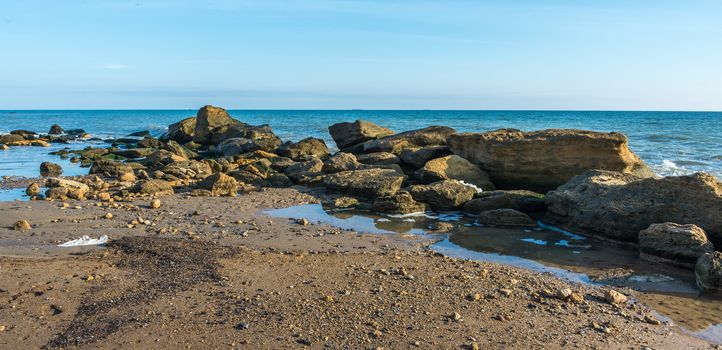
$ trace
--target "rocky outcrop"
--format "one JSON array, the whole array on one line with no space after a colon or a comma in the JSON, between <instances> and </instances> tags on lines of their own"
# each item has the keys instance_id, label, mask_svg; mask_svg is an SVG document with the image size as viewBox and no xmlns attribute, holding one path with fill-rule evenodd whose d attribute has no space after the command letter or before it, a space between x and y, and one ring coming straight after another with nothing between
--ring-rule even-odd
<instances>
[{"instance_id":1,"label":"rocky outcrop","mask_svg":"<svg viewBox=\"0 0 722 350\"><path fill-rule=\"evenodd\" d=\"M362 198L373 199L378 197L391 196L398 192L406 178L406 176L390 169L382 169L375 168L371 169L337 172L323 177L323 184L329 189L357 196Z\"/></svg>"},{"instance_id":2,"label":"rocky outcrop","mask_svg":"<svg viewBox=\"0 0 722 350\"><path fill-rule=\"evenodd\" d=\"M443 126L432 126L421 129L408 131L374 140L368 141L354 146L352 152L357 153L388 152L396 154L400 154L404 149L424 147L425 146L431 146L446 145L447 139L450 135L455 133L454 129Z\"/></svg>"},{"instance_id":3,"label":"rocky outcrop","mask_svg":"<svg viewBox=\"0 0 722 350\"><path fill-rule=\"evenodd\" d=\"M477 194L475 198L464 204L463 209L466 212L477 214L487 210L500 209L513 209L525 213L543 212L545 208L544 199L544 195L539 194L531 191L521 190L514 190L506 191L500 190L498 191L487 191Z\"/></svg>"},{"instance_id":4,"label":"rocky outcrop","mask_svg":"<svg viewBox=\"0 0 722 350\"><path fill-rule=\"evenodd\" d=\"M222 173L216 173L207 177L197 184L197 188L210 191L211 196L228 196L235 197L237 194L237 183L236 179L232 177Z\"/></svg>"},{"instance_id":5,"label":"rocky outcrop","mask_svg":"<svg viewBox=\"0 0 722 350\"><path fill-rule=\"evenodd\" d=\"M62 175L63 171L62 167L58 164L50 162L44 162L40 164L40 175L43 176L57 176Z\"/></svg>"},{"instance_id":6,"label":"rocky outcrop","mask_svg":"<svg viewBox=\"0 0 722 350\"><path fill-rule=\"evenodd\" d=\"M424 212L426 208L425 204L415 201L411 195L405 191L401 191L391 196L376 198L373 203L373 210L380 213L393 214L408 214L420 212Z\"/></svg>"},{"instance_id":7,"label":"rocky outcrop","mask_svg":"<svg viewBox=\"0 0 722 350\"><path fill-rule=\"evenodd\" d=\"M332 125L328 128L331 136L339 149L342 149L359 144L363 142L395 134L392 130L379 126L370 122L359 120L354 121L356 122L343 122Z\"/></svg>"},{"instance_id":8,"label":"rocky outcrop","mask_svg":"<svg viewBox=\"0 0 722 350\"><path fill-rule=\"evenodd\" d=\"M225 109L208 105L203 107L197 112L196 121L193 134L193 141L200 144L207 144L211 143L211 134L216 129L223 126L231 125L237 123L230 116Z\"/></svg>"},{"instance_id":9,"label":"rocky outcrop","mask_svg":"<svg viewBox=\"0 0 722 350\"><path fill-rule=\"evenodd\" d=\"M552 129L528 132L512 129L502 129L485 133L467 133L451 135L448 141L452 152L478 165L489 174L492 182L500 189L526 189L544 193L565 183L575 176L591 169L608 170L644 177L653 177L653 173L640 158L629 150L626 136L620 133L605 133L566 129Z\"/></svg>"},{"instance_id":10,"label":"rocky outcrop","mask_svg":"<svg viewBox=\"0 0 722 350\"><path fill-rule=\"evenodd\" d=\"M428 183L445 180L457 180L474 185L485 191L494 190L494 186L489 179L488 175L477 166L462 158L456 155L450 155L428 161L424 166L415 173L416 178L423 183Z\"/></svg>"},{"instance_id":11,"label":"rocky outcrop","mask_svg":"<svg viewBox=\"0 0 722 350\"><path fill-rule=\"evenodd\" d=\"M328 155L328 149L324 141L320 139L309 137L297 142L287 142L281 145L276 151L278 155L290 158L297 161L308 160L306 159L322 157Z\"/></svg>"},{"instance_id":12,"label":"rocky outcrop","mask_svg":"<svg viewBox=\"0 0 722 350\"><path fill-rule=\"evenodd\" d=\"M701 173L686 176L668 177L659 179L638 177L628 174L607 171L593 170L576 177L554 191L550 191L545 198L547 209L546 221L562 225L570 230L584 233L595 234L625 241L636 241L640 230L644 230L654 223L673 222L684 224L694 224L705 230L710 241L716 246L722 247L722 184L712 175Z\"/></svg>"},{"instance_id":13,"label":"rocky outcrop","mask_svg":"<svg viewBox=\"0 0 722 350\"><path fill-rule=\"evenodd\" d=\"M695 266L696 284L703 291L722 291L722 252L716 252L707 253L699 258Z\"/></svg>"},{"instance_id":14,"label":"rocky outcrop","mask_svg":"<svg viewBox=\"0 0 722 350\"><path fill-rule=\"evenodd\" d=\"M430 146L426 147L405 149L399 153L400 160L405 164L417 169L422 167L430 160L446 156L451 154L451 152L447 146Z\"/></svg>"},{"instance_id":15,"label":"rocky outcrop","mask_svg":"<svg viewBox=\"0 0 722 350\"><path fill-rule=\"evenodd\" d=\"M477 222L481 224L502 227L532 227L536 226L535 221L526 214L512 209L495 209L489 210L480 213L477 218Z\"/></svg>"},{"instance_id":16,"label":"rocky outcrop","mask_svg":"<svg viewBox=\"0 0 722 350\"><path fill-rule=\"evenodd\" d=\"M455 209L472 199L477 190L456 180L446 180L426 185L414 185L406 188L415 200L428 203L433 209L442 210L448 210Z\"/></svg>"},{"instance_id":17,"label":"rocky outcrop","mask_svg":"<svg viewBox=\"0 0 722 350\"><path fill-rule=\"evenodd\" d=\"M190 117L169 125L168 127L168 131L163 138L169 140L173 140L181 143L185 143L193 140L194 131L196 126L196 117Z\"/></svg>"},{"instance_id":18,"label":"rocky outcrop","mask_svg":"<svg viewBox=\"0 0 722 350\"><path fill-rule=\"evenodd\" d=\"M692 268L700 256L714 251L714 247L708 240L706 234L703 229L693 224L683 225L668 222L668 223L651 224L647 229L640 231L638 238L640 254L642 258L653 261L661 260L665 261L669 261L680 266Z\"/></svg>"}]
</instances>

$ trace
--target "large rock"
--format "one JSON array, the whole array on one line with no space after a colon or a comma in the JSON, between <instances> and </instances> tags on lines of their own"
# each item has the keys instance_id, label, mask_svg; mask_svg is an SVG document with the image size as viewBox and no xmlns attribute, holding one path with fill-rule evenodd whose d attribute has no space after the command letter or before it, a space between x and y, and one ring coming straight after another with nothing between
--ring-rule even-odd
<instances>
[{"instance_id":1,"label":"large rock","mask_svg":"<svg viewBox=\"0 0 722 350\"><path fill-rule=\"evenodd\" d=\"M90 174L99 174L103 175L116 177L126 173L133 172L132 167L126 164L117 161L105 159L99 159L94 162L89 171Z\"/></svg>"},{"instance_id":2,"label":"large rock","mask_svg":"<svg viewBox=\"0 0 722 350\"><path fill-rule=\"evenodd\" d=\"M715 251L704 255L699 258L695 266L696 283L702 291L722 291L722 252Z\"/></svg>"},{"instance_id":3,"label":"large rock","mask_svg":"<svg viewBox=\"0 0 722 350\"><path fill-rule=\"evenodd\" d=\"M313 182L312 178L313 179L322 175L321 172L324 164L321 160L316 158L308 161L304 162L295 163L285 168L284 174L294 181L300 183L306 183Z\"/></svg>"},{"instance_id":4,"label":"large rock","mask_svg":"<svg viewBox=\"0 0 722 350\"><path fill-rule=\"evenodd\" d=\"M626 136L620 133L604 133L580 130L560 129L552 129L529 132L524 132L513 129L503 129L485 133L463 133L450 136L448 142L452 152L478 165L489 174L492 181L499 189L527 189L543 193L562 185L573 177L591 169L615 171L645 177L653 177L653 173L640 158L629 150Z\"/></svg>"},{"instance_id":5,"label":"large rock","mask_svg":"<svg viewBox=\"0 0 722 350\"><path fill-rule=\"evenodd\" d=\"M228 196L235 197L237 194L237 183L236 179L232 177L222 173L217 173L207 177L197 184L198 188L210 191L212 196Z\"/></svg>"},{"instance_id":6,"label":"large rock","mask_svg":"<svg viewBox=\"0 0 722 350\"><path fill-rule=\"evenodd\" d=\"M184 146L173 140L170 140L161 147L166 150L178 156L186 159L190 159L198 157L198 154Z\"/></svg>"},{"instance_id":7,"label":"large rock","mask_svg":"<svg viewBox=\"0 0 722 350\"><path fill-rule=\"evenodd\" d=\"M420 212L424 212L426 209L425 205L414 200L410 193L405 191L401 191L391 196L381 197L375 199L373 203L373 210L380 213L393 214L408 214Z\"/></svg>"},{"instance_id":8,"label":"large rock","mask_svg":"<svg viewBox=\"0 0 722 350\"><path fill-rule=\"evenodd\" d=\"M51 178L47 178L46 185L49 189L46 193L46 197L53 199L61 199L53 193L60 193L53 189L63 188L62 194L69 198L81 200L84 199L90 190L89 186L77 181L59 178Z\"/></svg>"},{"instance_id":9,"label":"large rock","mask_svg":"<svg viewBox=\"0 0 722 350\"><path fill-rule=\"evenodd\" d=\"M477 194L475 198L464 204L463 210L470 213L477 214L486 211L496 209L512 209L526 213L542 212L545 208L544 199L544 195L539 194L531 191L521 190L512 190L506 191L500 190L494 191L484 192Z\"/></svg>"},{"instance_id":10,"label":"large rock","mask_svg":"<svg viewBox=\"0 0 722 350\"><path fill-rule=\"evenodd\" d=\"M450 179L462 181L466 183L474 185L485 191L489 191L494 190L494 186L489 179L488 175L477 166L471 163L467 160L456 155L450 155L428 161L424 166L415 173L416 178L423 183L428 183Z\"/></svg>"},{"instance_id":11,"label":"large rock","mask_svg":"<svg viewBox=\"0 0 722 350\"><path fill-rule=\"evenodd\" d=\"M701 173L686 176L668 177L659 179L638 177L628 174L607 171L593 170L576 177L556 190L548 192L545 198L547 209L547 221L562 225L569 230L605 236L611 238L628 241L636 241L639 231L648 228L651 224L665 222L675 222L683 224L694 224L705 230L710 241L718 247L722 245L722 184L712 175Z\"/></svg>"},{"instance_id":12,"label":"large rock","mask_svg":"<svg viewBox=\"0 0 722 350\"><path fill-rule=\"evenodd\" d=\"M364 164L373 165L388 165L397 164L400 162L399 158L395 154L387 152L373 152L375 153L361 154L356 156L359 162Z\"/></svg>"},{"instance_id":13,"label":"large rock","mask_svg":"<svg viewBox=\"0 0 722 350\"><path fill-rule=\"evenodd\" d=\"M408 187L408 191L415 200L428 203L433 209L442 210L449 210L457 208L472 199L477 190L456 180L445 180L426 185L415 185Z\"/></svg>"},{"instance_id":14,"label":"large rock","mask_svg":"<svg viewBox=\"0 0 722 350\"><path fill-rule=\"evenodd\" d=\"M133 189L134 192L142 194L159 196L162 195L169 195L174 193L173 186L172 188L171 184L165 181L157 179L151 179L136 183Z\"/></svg>"},{"instance_id":15,"label":"large rock","mask_svg":"<svg viewBox=\"0 0 722 350\"><path fill-rule=\"evenodd\" d=\"M278 155L290 158L297 161L305 160L311 158L315 158L322 157L328 154L328 149L324 141L320 139L309 137L297 142L287 142L281 145L276 151Z\"/></svg>"},{"instance_id":16,"label":"large rock","mask_svg":"<svg viewBox=\"0 0 722 350\"><path fill-rule=\"evenodd\" d=\"M535 221L526 214L512 209L494 209L486 211L480 213L477 218L477 222L481 224L502 227L532 227L536 226Z\"/></svg>"},{"instance_id":17,"label":"large rock","mask_svg":"<svg viewBox=\"0 0 722 350\"><path fill-rule=\"evenodd\" d=\"M0 135L0 143L4 144L8 144L12 145L18 143L22 143L20 142L26 141L24 137L20 135L10 134L6 134L8 135Z\"/></svg>"},{"instance_id":18,"label":"large rock","mask_svg":"<svg viewBox=\"0 0 722 350\"><path fill-rule=\"evenodd\" d=\"M57 176L62 175L63 171L62 167L58 164L50 162L44 162L40 164L40 172L41 176Z\"/></svg>"},{"instance_id":19,"label":"large rock","mask_svg":"<svg viewBox=\"0 0 722 350\"><path fill-rule=\"evenodd\" d=\"M212 168L206 163L189 159L188 161L180 161L171 163L162 168L161 171L166 174L174 176L178 178L184 179L202 179L211 174L212 174Z\"/></svg>"},{"instance_id":20,"label":"large rock","mask_svg":"<svg viewBox=\"0 0 722 350\"><path fill-rule=\"evenodd\" d=\"M217 153L227 157L234 156L262 149L257 143L250 139L244 138L231 138L225 140L218 144L217 149Z\"/></svg>"},{"instance_id":21,"label":"large rock","mask_svg":"<svg viewBox=\"0 0 722 350\"><path fill-rule=\"evenodd\" d=\"M366 141L395 134L392 130L379 126L370 122L359 120L354 121L356 122L343 122L332 125L328 128L331 136L339 149L343 149Z\"/></svg>"},{"instance_id":22,"label":"large rock","mask_svg":"<svg viewBox=\"0 0 722 350\"><path fill-rule=\"evenodd\" d=\"M50 135L59 135L64 133L65 132L63 128L59 125L57 124L53 124L50 129L48 133Z\"/></svg>"},{"instance_id":23,"label":"large rock","mask_svg":"<svg viewBox=\"0 0 722 350\"><path fill-rule=\"evenodd\" d=\"M406 149L399 153L399 157L402 162L417 169L422 167L429 161L433 159L443 157L451 154L451 152L447 146L427 146L429 147L414 148Z\"/></svg>"},{"instance_id":24,"label":"large rock","mask_svg":"<svg viewBox=\"0 0 722 350\"><path fill-rule=\"evenodd\" d=\"M168 126L168 131L163 138L169 140L173 140L182 143L188 142L193 140L194 131L196 126L196 117L190 117L177 122L172 124Z\"/></svg>"},{"instance_id":25,"label":"large rock","mask_svg":"<svg viewBox=\"0 0 722 350\"><path fill-rule=\"evenodd\" d=\"M659 259L669 261L678 265L689 267L693 267L699 257L714 250L713 244L708 241L705 231L694 224L683 225L672 223L651 224L647 229L640 231L638 238L639 244L639 248L642 258L654 261Z\"/></svg>"},{"instance_id":26,"label":"large rock","mask_svg":"<svg viewBox=\"0 0 722 350\"><path fill-rule=\"evenodd\" d=\"M225 109L208 105L201 108L197 113L193 136L193 141L200 144L207 144L211 143L211 133L217 128L237 123L234 119L232 119Z\"/></svg>"},{"instance_id":27,"label":"large rock","mask_svg":"<svg viewBox=\"0 0 722 350\"><path fill-rule=\"evenodd\" d=\"M323 181L324 185L330 189L369 199L386 196L391 196L398 192L406 178L407 177L391 169L381 169L375 168L370 169L347 171L340 172L324 176Z\"/></svg>"},{"instance_id":28,"label":"large rock","mask_svg":"<svg viewBox=\"0 0 722 350\"><path fill-rule=\"evenodd\" d=\"M234 119L232 124L226 125L213 129L210 139L210 143L215 145L232 138L239 138L252 140L256 148L251 151L261 150L268 151L275 149L281 144L281 140L273 132L269 125L265 125L255 126L243 123Z\"/></svg>"},{"instance_id":29,"label":"large rock","mask_svg":"<svg viewBox=\"0 0 722 350\"><path fill-rule=\"evenodd\" d=\"M330 157L325 161L324 160L322 171L327 174L335 173L343 171L357 170L362 168L363 164L359 163L354 155L350 153L339 152L334 155Z\"/></svg>"},{"instance_id":30,"label":"large rock","mask_svg":"<svg viewBox=\"0 0 722 350\"><path fill-rule=\"evenodd\" d=\"M446 145L448 137L456 132L454 129L443 126L431 126L421 129L408 131L393 135L374 140L368 141L353 147L353 153L389 152L396 154L400 154L403 150L411 148L416 148L428 146Z\"/></svg>"}]
</instances>

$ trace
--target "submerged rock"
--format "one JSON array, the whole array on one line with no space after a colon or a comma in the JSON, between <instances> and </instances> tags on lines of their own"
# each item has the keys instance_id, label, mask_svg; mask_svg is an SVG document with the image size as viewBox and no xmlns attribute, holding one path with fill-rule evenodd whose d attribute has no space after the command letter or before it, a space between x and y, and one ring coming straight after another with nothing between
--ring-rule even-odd
<instances>
[{"instance_id":1,"label":"submerged rock","mask_svg":"<svg viewBox=\"0 0 722 350\"><path fill-rule=\"evenodd\" d=\"M328 149L324 141L320 139L309 137L297 142L287 142L281 145L276 151L277 154L281 156L290 158L297 161L301 161L310 158L319 158L328 155Z\"/></svg>"},{"instance_id":2,"label":"submerged rock","mask_svg":"<svg viewBox=\"0 0 722 350\"><path fill-rule=\"evenodd\" d=\"M494 190L494 186L489 179L488 175L477 166L471 163L467 160L456 155L450 155L428 161L424 166L415 173L416 178L423 183L428 183L445 180L458 180L478 187L485 191L489 191Z\"/></svg>"},{"instance_id":3,"label":"submerged rock","mask_svg":"<svg viewBox=\"0 0 722 350\"><path fill-rule=\"evenodd\" d=\"M626 241L636 241L640 232L655 223L674 222L696 225L706 231L709 240L718 247L722 245L722 184L713 176L705 173L656 179L652 178L643 178L616 172L593 170L576 177L564 185L546 195L545 202L547 209L546 221L562 225L569 230L598 235Z\"/></svg>"},{"instance_id":4,"label":"submerged rock","mask_svg":"<svg viewBox=\"0 0 722 350\"><path fill-rule=\"evenodd\" d=\"M695 268L696 282L698 287L703 291L722 291L722 252L715 252L706 253L706 254L700 257L696 263Z\"/></svg>"},{"instance_id":5,"label":"submerged rock","mask_svg":"<svg viewBox=\"0 0 722 350\"><path fill-rule=\"evenodd\" d=\"M378 197L389 196L393 195L398 192L407 176L400 174L394 170L373 168L361 170L345 171L323 176L323 184L329 189L354 195L364 198L373 199Z\"/></svg>"},{"instance_id":6,"label":"submerged rock","mask_svg":"<svg viewBox=\"0 0 722 350\"><path fill-rule=\"evenodd\" d=\"M714 250L713 244L707 240L706 232L694 224L684 225L669 222L650 225L647 229L640 231L638 239L639 243L639 248L642 258L654 261L658 259L650 259L650 257L660 258L685 267L693 267L699 257Z\"/></svg>"},{"instance_id":7,"label":"submerged rock","mask_svg":"<svg viewBox=\"0 0 722 350\"><path fill-rule=\"evenodd\" d=\"M445 180L426 185L414 185L406 188L415 200L428 203L433 209L442 210L448 210L455 209L472 199L477 190L456 180Z\"/></svg>"},{"instance_id":8,"label":"submerged rock","mask_svg":"<svg viewBox=\"0 0 722 350\"><path fill-rule=\"evenodd\" d=\"M466 133L451 135L449 139L449 146L452 152L478 165L488 173L493 183L503 189L527 189L543 193L554 189L587 170L594 169L614 171L644 177L653 177L653 173L640 158L635 155L628 147L627 137L620 133L605 133L566 129L552 129L528 132L512 129L502 129L485 133Z\"/></svg>"},{"instance_id":9,"label":"submerged rock","mask_svg":"<svg viewBox=\"0 0 722 350\"><path fill-rule=\"evenodd\" d=\"M237 194L237 181L232 177L222 173L217 173L207 177L198 183L197 187L200 189L209 190L212 196L228 196L235 197Z\"/></svg>"},{"instance_id":10,"label":"submerged rock","mask_svg":"<svg viewBox=\"0 0 722 350\"><path fill-rule=\"evenodd\" d=\"M379 126L370 122L359 120L354 121L356 122L345 122L339 123L329 126L329 132L334 141L339 149L342 149L359 144L363 142L395 134L392 130Z\"/></svg>"},{"instance_id":11,"label":"submerged rock","mask_svg":"<svg viewBox=\"0 0 722 350\"><path fill-rule=\"evenodd\" d=\"M423 212L427 209L424 203L420 203L414 200L410 193L405 191L401 191L393 195L376 198L373 203L373 210L380 213L395 214L408 214L420 212Z\"/></svg>"},{"instance_id":12,"label":"submerged rock","mask_svg":"<svg viewBox=\"0 0 722 350\"><path fill-rule=\"evenodd\" d=\"M535 192L523 190L511 190L507 191L499 190L497 191L487 191L477 194L475 198L464 204L463 210L467 212L477 214L487 210L498 209L512 209L526 213L541 212L545 210L544 195Z\"/></svg>"},{"instance_id":13,"label":"submerged rock","mask_svg":"<svg viewBox=\"0 0 722 350\"><path fill-rule=\"evenodd\" d=\"M481 224L504 227L535 227L536 225L535 221L526 214L512 209L495 209L482 212L477 216L477 221Z\"/></svg>"},{"instance_id":14,"label":"submerged rock","mask_svg":"<svg viewBox=\"0 0 722 350\"><path fill-rule=\"evenodd\" d=\"M62 175L63 171L62 167L58 164L50 162L44 162L40 164L40 175L43 176L57 176Z\"/></svg>"}]
</instances>

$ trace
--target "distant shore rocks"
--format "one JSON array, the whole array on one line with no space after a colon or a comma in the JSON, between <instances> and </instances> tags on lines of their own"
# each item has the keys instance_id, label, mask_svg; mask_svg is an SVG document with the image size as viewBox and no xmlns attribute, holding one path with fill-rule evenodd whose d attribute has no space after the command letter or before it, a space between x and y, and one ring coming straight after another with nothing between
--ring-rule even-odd
<instances>
[{"instance_id":1,"label":"distant shore rocks","mask_svg":"<svg viewBox=\"0 0 722 350\"><path fill-rule=\"evenodd\" d=\"M452 152L478 165L488 173L493 183L500 189L526 189L544 193L554 189L587 170L596 169L614 171L644 177L653 177L653 173L642 160L629 150L626 136L620 133L605 133L566 129L552 129L529 132L524 132L514 129L503 129L484 133L465 133L450 135L448 144Z\"/></svg>"}]
</instances>

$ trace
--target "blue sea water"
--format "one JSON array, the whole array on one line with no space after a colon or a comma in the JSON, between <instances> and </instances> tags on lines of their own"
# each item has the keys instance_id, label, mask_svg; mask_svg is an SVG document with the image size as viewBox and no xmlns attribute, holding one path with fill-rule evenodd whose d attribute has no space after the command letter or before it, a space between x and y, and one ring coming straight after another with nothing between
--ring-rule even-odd
<instances>
[{"instance_id":1,"label":"blue sea water","mask_svg":"<svg viewBox=\"0 0 722 350\"><path fill-rule=\"evenodd\" d=\"M571 128L601 131L620 131L628 136L631 149L650 165L660 176L680 175L704 170L722 179L722 112L636 112L614 111L453 111L419 110L400 111L346 110L229 110L233 117L249 124L269 124L282 139L295 141L310 136L324 139L331 148L335 146L326 129L330 125L342 121L367 120L397 131L411 130L431 125L446 125L463 132L480 132L504 128L514 128L527 131L551 128ZM17 129L25 129L46 133L52 124L59 124L66 129L81 128L99 138L120 137L133 132L147 130L157 137L166 131L167 125L195 114L196 110L111 110L45 111L0 111L0 134ZM88 143L66 145L54 145L50 148L17 147L9 151L0 151L0 176L38 176L38 166L40 162L57 158L46 153L65 147L84 148ZM65 175L85 174L87 170L66 162L60 162L65 168Z\"/></svg>"}]
</instances>

